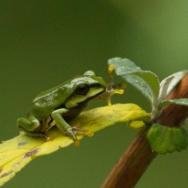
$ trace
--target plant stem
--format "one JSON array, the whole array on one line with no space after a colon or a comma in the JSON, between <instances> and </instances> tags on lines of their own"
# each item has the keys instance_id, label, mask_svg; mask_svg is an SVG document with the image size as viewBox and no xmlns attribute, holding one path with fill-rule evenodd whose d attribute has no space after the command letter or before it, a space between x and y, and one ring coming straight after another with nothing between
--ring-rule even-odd
<instances>
[{"instance_id":1,"label":"plant stem","mask_svg":"<svg viewBox=\"0 0 188 188\"><path fill-rule=\"evenodd\" d=\"M131 188L135 186L145 171L152 161L157 155L157 153L153 152L150 147L149 143L146 137L149 128L146 128L141 130L133 141L114 167L109 175L101 187L102 188ZM157 122L163 125L170 126L178 126L182 120L186 118L188 114L188 107L175 105L170 105L165 107L164 107L161 115L158 119ZM166 99L188 98L188 74L183 78L183 79L174 89L169 95Z\"/></svg>"}]
</instances>

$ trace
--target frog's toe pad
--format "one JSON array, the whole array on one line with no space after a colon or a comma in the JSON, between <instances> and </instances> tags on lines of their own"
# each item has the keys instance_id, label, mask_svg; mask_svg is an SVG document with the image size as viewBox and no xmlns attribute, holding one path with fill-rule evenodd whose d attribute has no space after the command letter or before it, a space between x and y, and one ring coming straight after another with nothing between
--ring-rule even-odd
<instances>
[{"instance_id":1,"label":"frog's toe pad","mask_svg":"<svg viewBox=\"0 0 188 188\"><path fill-rule=\"evenodd\" d=\"M81 143L77 140L75 140L74 143L75 146L79 146L80 144Z\"/></svg>"},{"instance_id":2,"label":"frog's toe pad","mask_svg":"<svg viewBox=\"0 0 188 188\"><path fill-rule=\"evenodd\" d=\"M79 133L85 135L89 137L91 137L95 134L91 131L86 129L83 129L79 127L74 126L73 129L76 133Z\"/></svg>"},{"instance_id":3,"label":"frog's toe pad","mask_svg":"<svg viewBox=\"0 0 188 188\"><path fill-rule=\"evenodd\" d=\"M85 134L86 136L91 137L95 134L91 131L87 131Z\"/></svg>"}]
</instances>

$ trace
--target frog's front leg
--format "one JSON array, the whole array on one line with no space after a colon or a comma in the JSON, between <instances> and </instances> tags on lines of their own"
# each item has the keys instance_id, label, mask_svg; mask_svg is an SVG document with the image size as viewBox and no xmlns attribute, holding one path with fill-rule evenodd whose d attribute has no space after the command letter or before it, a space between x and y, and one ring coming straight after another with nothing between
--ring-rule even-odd
<instances>
[{"instance_id":1,"label":"frog's front leg","mask_svg":"<svg viewBox=\"0 0 188 188\"><path fill-rule=\"evenodd\" d=\"M83 132L85 134L89 136L89 134L87 134L88 130L80 128L73 126L75 127L71 127L63 118L63 114L67 113L69 110L62 108L63 109L58 109L52 112L51 115L52 119L55 121L56 125L60 131L71 136L74 142L74 145L78 146L79 145L79 141L78 141L76 136L75 133L77 131Z\"/></svg>"}]
</instances>

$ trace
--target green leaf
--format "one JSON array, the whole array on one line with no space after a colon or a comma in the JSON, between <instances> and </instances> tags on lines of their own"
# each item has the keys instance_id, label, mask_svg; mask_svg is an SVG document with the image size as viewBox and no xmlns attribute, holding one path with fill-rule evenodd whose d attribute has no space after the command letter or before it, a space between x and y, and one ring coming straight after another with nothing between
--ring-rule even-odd
<instances>
[{"instance_id":1,"label":"green leaf","mask_svg":"<svg viewBox=\"0 0 188 188\"><path fill-rule=\"evenodd\" d=\"M139 71L142 70L140 67L136 66L137 65L130 60L125 58L124 59L117 57L115 58L109 59L108 62L109 65L113 65L115 67L116 73L116 74L120 76L123 75L131 73L135 71Z\"/></svg>"},{"instance_id":2,"label":"green leaf","mask_svg":"<svg viewBox=\"0 0 188 188\"><path fill-rule=\"evenodd\" d=\"M73 143L73 140L69 137L64 135L55 127L49 130L48 135L51 140L47 141L43 138L35 138L27 136L25 133L22 133L18 136L10 140L3 142L0 146L0 186L1 186L13 177L19 171L27 164L37 157L49 154L56 151L61 148L65 148ZM150 121L150 114L147 113L138 106L134 104L117 104L115 105L102 107L83 112L79 116L73 120L69 122L70 125L84 128L90 130L88 131L96 132L107 127L115 124L119 122L136 121ZM77 135L78 140L82 139L84 135Z\"/></svg>"},{"instance_id":3,"label":"green leaf","mask_svg":"<svg viewBox=\"0 0 188 188\"><path fill-rule=\"evenodd\" d=\"M129 83L131 84L143 94L152 104L152 109L156 109L157 108L157 104L159 91L159 80L158 78L153 72L149 71L145 71L138 67L131 61L127 59L115 58L108 60L108 64L114 66L117 75L120 76Z\"/></svg>"},{"instance_id":4,"label":"green leaf","mask_svg":"<svg viewBox=\"0 0 188 188\"><path fill-rule=\"evenodd\" d=\"M136 72L135 74L142 78L146 83L152 92L152 101L150 102L155 103L156 100L157 102L159 91L159 80L157 76L153 73L149 71L143 71L141 72Z\"/></svg>"},{"instance_id":5,"label":"green leaf","mask_svg":"<svg viewBox=\"0 0 188 188\"><path fill-rule=\"evenodd\" d=\"M151 102L152 100L152 92L151 90L143 79L136 75L132 74L127 74L129 75L121 76L124 80L132 85L137 89Z\"/></svg>"},{"instance_id":6,"label":"green leaf","mask_svg":"<svg viewBox=\"0 0 188 188\"><path fill-rule=\"evenodd\" d=\"M148 140L149 140L152 150L160 154L162 154L171 153L175 151L179 151L183 150L187 148L188 140L187 141L188 136L186 131L182 128L175 127L171 127L163 126L159 124L153 124L150 129L147 135Z\"/></svg>"},{"instance_id":7,"label":"green leaf","mask_svg":"<svg viewBox=\"0 0 188 188\"><path fill-rule=\"evenodd\" d=\"M135 64L130 60L125 58L125 59L120 58L116 57L118 58L113 58L108 60L108 64L111 65L113 65L115 67L115 71L117 75L122 77L124 80L132 85L137 89L144 95L145 95L148 100L151 101L152 97L152 94L150 89L147 85L144 80L136 75L135 74L136 71L142 71L142 69ZM134 74L131 74L132 73Z\"/></svg>"},{"instance_id":8,"label":"green leaf","mask_svg":"<svg viewBox=\"0 0 188 188\"><path fill-rule=\"evenodd\" d=\"M160 84L160 91L158 100L160 101L165 99L170 93L174 88L183 78L188 72L187 70L183 70L185 71L181 71L173 74L163 80Z\"/></svg>"},{"instance_id":9,"label":"green leaf","mask_svg":"<svg viewBox=\"0 0 188 188\"><path fill-rule=\"evenodd\" d=\"M179 105L188 106L188 99L186 98L182 98L180 99L166 100L160 101L159 106L161 108L168 105L173 104Z\"/></svg>"}]
</instances>

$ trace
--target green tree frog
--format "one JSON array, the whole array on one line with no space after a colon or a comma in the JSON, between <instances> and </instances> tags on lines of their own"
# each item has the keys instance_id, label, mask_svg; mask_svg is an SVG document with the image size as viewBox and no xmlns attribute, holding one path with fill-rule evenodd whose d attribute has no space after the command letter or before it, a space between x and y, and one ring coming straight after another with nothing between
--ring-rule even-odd
<instances>
[{"instance_id":1,"label":"green tree frog","mask_svg":"<svg viewBox=\"0 0 188 188\"><path fill-rule=\"evenodd\" d=\"M53 88L43 92L39 93L35 98L32 103L32 105L27 114L27 118L19 118L17 121L17 125L27 134L34 137L39 136L45 136L48 140L47 132L52 126L56 125L59 130L63 133L67 134L72 138L75 143L78 142L76 136L76 131L86 132L87 130L76 127L72 127L67 123L70 119L74 118L79 115L82 111L92 99L96 98L105 92L107 86L105 82L101 77L97 77L93 71L87 71L81 76L77 76L72 79L65 82Z\"/></svg>"}]
</instances>

